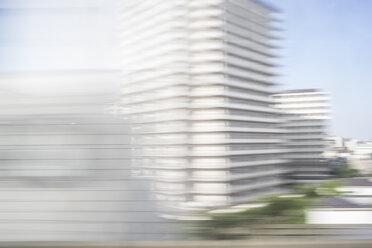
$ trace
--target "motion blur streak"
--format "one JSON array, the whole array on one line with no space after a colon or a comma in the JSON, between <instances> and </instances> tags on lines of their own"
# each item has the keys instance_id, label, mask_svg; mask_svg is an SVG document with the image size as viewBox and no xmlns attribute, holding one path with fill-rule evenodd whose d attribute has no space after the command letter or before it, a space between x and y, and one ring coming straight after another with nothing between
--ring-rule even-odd
<instances>
[{"instance_id":1,"label":"motion blur streak","mask_svg":"<svg viewBox=\"0 0 372 248\"><path fill-rule=\"evenodd\" d=\"M0 78L0 85L3 95L0 101L0 172L0 241L68 241L151 240L172 239L168 224L158 216L155 202L149 192L147 182L134 178L130 165L129 128L125 122L109 114L109 107L117 100L117 84L118 72L74 72L15 75L11 74Z\"/></svg>"}]
</instances>

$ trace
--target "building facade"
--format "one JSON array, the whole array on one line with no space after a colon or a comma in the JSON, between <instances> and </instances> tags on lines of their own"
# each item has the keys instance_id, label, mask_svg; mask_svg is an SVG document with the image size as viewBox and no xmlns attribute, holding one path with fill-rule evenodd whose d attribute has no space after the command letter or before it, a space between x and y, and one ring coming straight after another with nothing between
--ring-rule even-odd
<instances>
[{"instance_id":1,"label":"building facade","mask_svg":"<svg viewBox=\"0 0 372 248\"><path fill-rule=\"evenodd\" d=\"M286 151L280 138L281 128L280 110L272 107L273 65L272 8L251 0L146 0L134 2L126 8L122 16L122 48L123 66L121 114L133 124L133 164L137 164L142 174L154 178L154 186L159 198L183 208L209 208L246 202L270 193L276 193L285 181L280 176L287 171L281 166L287 162L285 155Z\"/></svg>"},{"instance_id":2,"label":"building facade","mask_svg":"<svg viewBox=\"0 0 372 248\"><path fill-rule=\"evenodd\" d=\"M82 72L40 73L1 75L0 80L2 95L0 102L0 161L0 221L0 242L55 241L137 241L174 239L175 226L159 217L155 201L145 180L134 177L130 165L129 136L130 130L126 122L119 118L108 113L107 107L118 100L118 79L121 73L110 71L86 71Z\"/></svg>"},{"instance_id":3,"label":"building facade","mask_svg":"<svg viewBox=\"0 0 372 248\"><path fill-rule=\"evenodd\" d=\"M289 167L292 171L290 176L294 183L298 183L317 182L326 179L330 177L330 169L324 156L326 142L325 141L328 122L326 121L330 118L329 101L330 99L328 93L316 90L291 90L272 95L276 102L275 107L283 112L284 133L283 137L286 141L287 146L290 151L287 159L291 160Z\"/></svg>"}]
</instances>

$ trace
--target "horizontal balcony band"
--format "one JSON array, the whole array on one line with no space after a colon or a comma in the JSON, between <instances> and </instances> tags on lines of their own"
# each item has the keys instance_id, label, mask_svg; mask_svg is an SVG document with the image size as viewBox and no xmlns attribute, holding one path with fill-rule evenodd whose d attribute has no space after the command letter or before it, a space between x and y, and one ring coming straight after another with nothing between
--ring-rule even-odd
<instances>
[{"instance_id":1,"label":"horizontal balcony band","mask_svg":"<svg viewBox=\"0 0 372 248\"><path fill-rule=\"evenodd\" d=\"M182 69L186 71L190 68L191 65L188 57L186 52L182 54L172 55L169 54L160 58L156 58L156 55L151 61L146 61L147 59L138 58L125 62L121 66L127 70L125 73L135 72L140 73L142 72L147 73L161 69L166 68L173 68L178 69L178 68Z\"/></svg>"},{"instance_id":2,"label":"horizontal balcony band","mask_svg":"<svg viewBox=\"0 0 372 248\"><path fill-rule=\"evenodd\" d=\"M185 41L181 41L183 42L176 43L156 45L152 45L148 47L144 48L134 48L130 50L125 50L129 47L121 47L120 55L122 59L121 63L125 66L132 65L137 65L138 62L147 62L151 59L156 60L160 57L169 56L167 55L172 55L176 56L180 54L184 55L192 50ZM137 70L135 66L128 72L136 72L141 71L141 69ZM213 50L218 50L217 48ZM188 62L187 60L183 62ZM164 67L160 69L165 69ZM183 60L178 60L181 61Z\"/></svg>"},{"instance_id":3,"label":"horizontal balcony band","mask_svg":"<svg viewBox=\"0 0 372 248\"><path fill-rule=\"evenodd\" d=\"M265 140L264 139L260 140L237 140L225 139L227 140L222 139L216 140L213 139L209 140L199 140L191 141L188 139L180 139L182 140L161 141L148 141L147 140L148 144L140 144L136 147L157 146L161 146L165 145L170 146L174 146L195 145L221 145L242 144L280 144L283 143L279 140L275 140L271 139Z\"/></svg>"},{"instance_id":4,"label":"horizontal balcony band","mask_svg":"<svg viewBox=\"0 0 372 248\"><path fill-rule=\"evenodd\" d=\"M244 60L251 61L249 62L255 63L261 66L265 66L269 68L271 70L276 67L277 67L277 64L272 60L277 57L275 56L263 56L262 54L255 52L257 51L252 51L248 49L244 49L240 47L235 46L228 49L224 49L227 56L240 58Z\"/></svg>"},{"instance_id":5,"label":"horizontal balcony band","mask_svg":"<svg viewBox=\"0 0 372 248\"><path fill-rule=\"evenodd\" d=\"M324 159L324 156L320 155L316 156L317 155L309 155L293 154L289 154L291 155L287 155L285 156L289 159L296 160L300 160L304 159L309 160L319 160ZM303 161L308 163L310 161Z\"/></svg>"},{"instance_id":6,"label":"horizontal balcony band","mask_svg":"<svg viewBox=\"0 0 372 248\"><path fill-rule=\"evenodd\" d=\"M319 109L307 108L309 109L281 109L283 110L285 114L292 115L290 114L297 115L323 115L331 113L331 111L326 109L321 108ZM279 107L278 109L280 109Z\"/></svg>"},{"instance_id":7,"label":"horizontal balcony band","mask_svg":"<svg viewBox=\"0 0 372 248\"><path fill-rule=\"evenodd\" d=\"M182 151L172 152L168 151L144 152L140 152L140 154L135 154L130 157L132 159L139 159L143 157L146 158L186 158L186 157L190 158L195 157L193 158L201 157L208 158L214 157L214 158L235 156L250 155L267 155L286 154L288 151L284 149L266 149L264 150L235 151L213 152L208 153L206 152L194 152Z\"/></svg>"},{"instance_id":8,"label":"horizontal balcony band","mask_svg":"<svg viewBox=\"0 0 372 248\"><path fill-rule=\"evenodd\" d=\"M227 67L233 67L239 69L245 70L256 74L268 76L274 76L278 74L271 72L271 67L265 66L260 65L256 63L254 63L250 61L238 58L233 58L230 56L231 57L226 57L224 61L225 62Z\"/></svg>"},{"instance_id":9,"label":"horizontal balcony band","mask_svg":"<svg viewBox=\"0 0 372 248\"><path fill-rule=\"evenodd\" d=\"M229 195L247 191L250 191L259 188L265 187L269 187L282 184L282 181L273 180L272 182L268 182L256 184L251 184L243 186L232 186L225 190L226 191L216 190L192 190L191 192L195 195Z\"/></svg>"},{"instance_id":10,"label":"horizontal balcony band","mask_svg":"<svg viewBox=\"0 0 372 248\"><path fill-rule=\"evenodd\" d=\"M252 79L259 82L263 82L267 83L270 85L272 85L276 83L271 79L275 76L278 76L279 74L268 72L270 71L265 71L261 70L254 65L250 66L246 66L243 64L239 65L239 64L235 62L233 63L229 63L232 61L225 60L225 65L228 70L233 70L237 72L235 73L243 72Z\"/></svg>"},{"instance_id":11,"label":"horizontal balcony band","mask_svg":"<svg viewBox=\"0 0 372 248\"><path fill-rule=\"evenodd\" d=\"M234 132L241 133L239 132L246 133L263 133L280 134L281 132L281 130L273 128L248 128L230 127L217 127L213 128L204 128L206 129L198 128L192 128L191 127L190 132L199 133L219 132Z\"/></svg>"},{"instance_id":12,"label":"horizontal balcony band","mask_svg":"<svg viewBox=\"0 0 372 248\"><path fill-rule=\"evenodd\" d=\"M263 149L261 150L252 150L232 151L222 151L210 152L202 151L200 152L192 151L189 153L191 157L224 157L228 156L245 155L252 155L271 154L283 154L288 153L288 150L284 149Z\"/></svg>"},{"instance_id":13,"label":"horizontal balcony band","mask_svg":"<svg viewBox=\"0 0 372 248\"><path fill-rule=\"evenodd\" d=\"M226 62L232 65L236 65L239 67L247 68L249 69L258 71L264 74L272 75L276 74L272 72L272 68L273 70L275 64L270 62L270 59L266 59L264 60L260 58L260 57L253 53L248 51L243 54L244 53L239 53L239 54L235 51L231 51L234 49L232 49L226 53L226 57L224 58ZM247 55L250 54L250 57L244 57L244 55Z\"/></svg>"},{"instance_id":14,"label":"horizontal balcony band","mask_svg":"<svg viewBox=\"0 0 372 248\"><path fill-rule=\"evenodd\" d=\"M232 133L264 133L275 134L274 130L256 129L249 128L251 129L245 128L231 128L217 129L209 131L190 130L181 128L177 129L171 129L173 130L168 129L147 131L139 130L133 131L132 135L141 135L162 134L180 134L188 132L189 133L205 133L203 134L210 133L223 133L227 134Z\"/></svg>"},{"instance_id":15,"label":"horizontal balcony band","mask_svg":"<svg viewBox=\"0 0 372 248\"><path fill-rule=\"evenodd\" d=\"M315 127L324 128L327 124L327 123L323 121L321 122L317 122L311 121L309 120L308 122L304 121L300 122L293 122L293 121L285 123L283 126L288 128L303 127Z\"/></svg>"},{"instance_id":16,"label":"horizontal balcony band","mask_svg":"<svg viewBox=\"0 0 372 248\"><path fill-rule=\"evenodd\" d=\"M305 120L316 121L327 121L332 118L331 117L329 114L325 115L302 115L300 116L292 114L287 114L286 113L285 118L288 122L297 122Z\"/></svg>"},{"instance_id":17,"label":"horizontal balcony band","mask_svg":"<svg viewBox=\"0 0 372 248\"><path fill-rule=\"evenodd\" d=\"M251 47L255 47L260 50L265 51L269 51L274 49L280 48L279 46L274 44L273 39L268 38L258 35L247 28L248 27L243 27L234 23L229 22L225 22L227 23L223 26L223 28L226 32L227 37L231 38L234 37L239 40L244 41L245 44L250 44Z\"/></svg>"},{"instance_id":18,"label":"horizontal balcony band","mask_svg":"<svg viewBox=\"0 0 372 248\"><path fill-rule=\"evenodd\" d=\"M247 106L243 104L217 104L209 105L195 104L191 104L187 102L178 101L176 102L172 102L172 105L167 105L163 104L160 106L155 104L151 104L147 106L139 105L133 109L127 109L123 108L121 113L129 115L140 114L151 112L164 111L169 110L186 109L195 111L199 110L210 110L212 109L225 111L232 110L242 110L249 111L257 113L262 113L277 114L277 112L273 109L263 107L255 106ZM195 112L191 114L196 116L199 114ZM281 129L281 132L285 132L285 129ZM222 114L217 113L216 112L217 116ZM199 113L204 115L206 113Z\"/></svg>"},{"instance_id":19,"label":"horizontal balcony band","mask_svg":"<svg viewBox=\"0 0 372 248\"><path fill-rule=\"evenodd\" d=\"M185 37L171 37L167 36L163 38L163 35L159 34L157 38L151 37L144 37L144 39L151 39L151 41L141 41L141 39L133 41L130 43L120 45L120 55L122 59L121 62L124 67L131 64L136 64L140 62L144 63L149 62L148 59L152 59L155 61L171 56L182 55L187 62L187 54L190 48L188 41Z\"/></svg>"},{"instance_id":20,"label":"horizontal balcony band","mask_svg":"<svg viewBox=\"0 0 372 248\"><path fill-rule=\"evenodd\" d=\"M290 134L291 135L301 135L301 133L304 133L307 134L303 137L306 138L306 135L309 135L313 133L316 135L320 133L324 133L324 128L314 129L302 129L298 130L298 129L285 128L287 134L289 134L288 138L291 138Z\"/></svg>"},{"instance_id":21,"label":"horizontal balcony band","mask_svg":"<svg viewBox=\"0 0 372 248\"><path fill-rule=\"evenodd\" d=\"M237 88L251 90L263 93L271 94L272 90L268 86L264 86L251 83L249 80L240 80L233 78L228 77L217 79L217 78L213 80L207 80L198 79L196 76L195 79L191 80L190 85L196 86L209 85L223 85L235 87Z\"/></svg>"},{"instance_id":22,"label":"horizontal balcony band","mask_svg":"<svg viewBox=\"0 0 372 248\"><path fill-rule=\"evenodd\" d=\"M310 185L313 184L317 184L325 182L325 180L327 180L331 178L331 177L329 178L319 178L303 179L292 179L292 183L297 184L303 184L301 185L306 184Z\"/></svg>"},{"instance_id":23,"label":"horizontal balcony band","mask_svg":"<svg viewBox=\"0 0 372 248\"><path fill-rule=\"evenodd\" d=\"M296 136L292 136L282 137L285 139L294 140L298 141L296 140L309 140L307 141L314 140L322 140L327 137L326 136L326 135L300 135Z\"/></svg>"},{"instance_id":24,"label":"horizontal balcony band","mask_svg":"<svg viewBox=\"0 0 372 248\"><path fill-rule=\"evenodd\" d=\"M291 175L291 178L328 178L332 177L332 175L327 173L323 174L311 174L305 173L307 174L295 174Z\"/></svg>"},{"instance_id":25,"label":"horizontal balcony band","mask_svg":"<svg viewBox=\"0 0 372 248\"><path fill-rule=\"evenodd\" d=\"M270 35L270 31L273 31L273 28L268 26L263 25L254 20L246 15L240 15L236 13L230 9L226 9L225 14L224 12L223 16L227 21L243 27L245 27L256 34L261 36L264 38L268 39L272 39L273 37L274 36Z\"/></svg>"},{"instance_id":26,"label":"horizontal balcony band","mask_svg":"<svg viewBox=\"0 0 372 248\"><path fill-rule=\"evenodd\" d=\"M195 170L198 169L208 170L209 169L213 170L216 169L223 169L227 170L235 168L259 167L265 165L280 165L289 163L292 160L280 159L269 159L265 160L248 161L240 162L228 162L220 164L218 164L214 163L214 164L199 162L191 163L191 168Z\"/></svg>"},{"instance_id":27,"label":"horizontal balcony band","mask_svg":"<svg viewBox=\"0 0 372 248\"><path fill-rule=\"evenodd\" d=\"M277 95L273 95L273 97L276 101L278 106L283 106L288 108L293 107L294 107L297 105L306 107L310 105L310 106L315 104L318 105L323 106L327 106L331 105L330 102L331 99L330 98L322 97L308 97L292 98L294 99L288 98L290 99L284 98L279 98L275 96Z\"/></svg>"},{"instance_id":28,"label":"horizontal balcony band","mask_svg":"<svg viewBox=\"0 0 372 248\"><path fill-rule=\"evenodd\" d=\"M250 186L245 186L237 187L235 186L232 190L231 188L231 193L239 193L248 191L256 189L261 189L267 187L271 187L285 184L287 182L283 180L272 180L271 182L267 182L254 185Z\"/></svg>"},{"instance_id":29,"label":"horizontal balcony band","mask_svg":"<svg viewBox=\"0 0 372 248\"><path fill-rule=\"evenodd\" d=\"M303 91L299 90L301 91L278 91L277 94L274 95L274 97L278 98L284 101L291 101L291 99L303 99L301 100L307 99L314 98L312 97L319 98L324 98L322 97L328 98L330 93L318 91Z\"/></svg>"},{"instance_id":30,"label":"horizontal balcony band","mask_svg":"<svg viewBox=\"0 0 372 248\"><path fill-rule=\"evenodd\" d=\"M181 70L179 71L165 70L157 70L153 74L140 77L135 76L134 78L129 78L131 76L123 75L122 85L125 90L122 90L122 94L132 94L137 92L141 92L147 90L159 89L175 85L188 85L192 86L207 85L225 85L239 88L244 89L252 90L260 92L271 93L271 91L266 84L262 85L258 85L253 81L250 85L250 80L234 78L229 77L229 76L220 72L220 76L225 75L225 78L223 78L212 80L202 80L202 78L199 79L198 75L191 75L193 79L192 80L185 78L191 74ZM153 81L157 81L157 84L152 83L148 83ZM138 86L136 87L129 87L131 86Z\"/></svg>"},{"instance_id":31,"label":"horizontal balcony band","mask_svg":"<svg viewBox=\"0 0 372 248\"><path fill-rule=\"evenodd\" d=\"M303 143L299 142L286 142L286 146L290 148L288 149L295 149L297 147L306 147L310 146L310 147L314 146L323 147L323 148L325 147L325 143L323 142L306 142L308 143L301 142Z\"/></svg>"},{"instance_id":32,"label":"horizontal balcony band","mask_svg":"<svg viewBox=\"0 0 372 248\"><path fill-rule=\"evenodd\" d=\"M151 96L140 96L143 98L133 99L123 99L120 104L122 106L128 107L133 106L133 107L138 106L145 104L152 104L150 103L159 104L157 103L162 104L168 102L170 105L170 103L189 100L188 91L184 90L180 90L180 91L171 92L167 94L159 94L155 93Z\"/></svg>"},{"instance_id":33,"label":"horizontal balcony band","mask_svg":"<svg viewBox=\"0 0 372 248\"><path fill-rule=\"evenodd\" d=\"M233 34L227 33L224 38L225 43L225 47L223 48L226 53L231 53L237 55L239 55L238 51L242 51L241 56L243 56L247 57L248 53L254 53L258 55L255 57L260 56L260 61L266 62L264 61L266 60L276 58L278 57L274 52L267 48L261 46L249 40L244 39L243 37L239 37ZM273 64L269 62L268 64L272 65Z\"/></svg>"},{"instance_id":34,"label":"horizontal balcony band","mask_svg":"<svg viewBox=\"0 0 372 248\"><path fill-rule=\"evenodd\" d=\"M228 171L235 168L252 168L257 167L259 168L264 165L286 165L291 161L289 160L282 159L262 160L246 162L236 162L234 163L230 162L223 164L212 164L200 162L192 162L180 165L178 167L170 166L166 166L163 160L158 162L154 158L154 166L148 166L144 163L140 165L140 168L148 169L153 170L162 170L177 171L198 170L212 170L210 171L219 170L223 170Z\"/></svg>"},{"instance_id":35,"label":"horizontal balcony band","mask_svg":"<svg viewBox=\"0 0 372 248\"><path fill-rule=\"evenodd\" d=\"M137 108L133 109L129 109L127 110L123 109L123 114L129 115L133 115L147 113L153 113L157 111L176 110L181 109L190 109L190 105L187 103L180 102L178 103L172 103L172 105L157 106L157 105L144 106L138 106Z\"/></svg>"},{"instance_id":36,"label":"horizontal balcony band","mask_svg":"<svg viewBox=\"0 0 372 248\"><path fill-rule=\"evenodd\" d=\"M254 112L276 114L280 114L280 111L276 109L268 107L259 106L255 106L247 104L231 103L227 102L225 103L204 103L206 104L200 103L192 103L190 104L190 108L195 109L212 109L241 110L245 110Z\"/></svg>"},{"instance_id":37,"label":"horizontal balcony band","mask_svg":"<svg viewBox=\"0 0 372 248\"><path fill-rule=\"evenodd\" d=\"M231 53L224 56L219 52L215 52L215 54L206 54L204 55L200 53L192 57L190 61L190 67L194 67L201 66L204 64L213 63L225 63L229 66L245 69L254 73L270 76L277 75L270 70L274 67L263 62L250 58L242 57L242 54L236 55ZM275 103L275 101L272 102Z\"/></svg>"},{"instance_id":38,"label":"horizontal balcony band","mask_svg":"<svg viewBox=\"0 0 372 248\"><path fill-rule=\"evenodd\" d=\"M133 116L122 116L122 119L127 121L132 125L151 124L155 124L168 122L173 121L188 121L190 118L188 114L180 114L178 115L174 114L168 115L163 113L161 114L157 114L157 116L153 116L150 118L146 116L137 115ZM120 115L122 115L121 112Z\"/></svg>"},{"instance_id":39,"label":"horizontal balcony band","mask_svg":"<svg viewBox=\"0 0 372 248\"><path fill-rule=\"evenodd\" d=\"M239 78L243 78L248 80L252 80L255 82L257 82L268 85L274 85L273 79L270 77L266 77L255 75L249 72L245 72L245 71L229 67L227 67L223 72L225 75L230 76L234 76Z\"/></svg>"},{"instance_id":40,"label":"horizontal balcony band","mask_svg":"<svg viewBox=\"0 0 372 248\"><path fill-rule=\"evenodd\" d=\"M323 158L307 158L293 159L289 159L292 161L288 164L291 166L294 166L298 168L305 167L310 167L327 166L328 164L328 162L326 158L322 157Z\"/></svg>"},{"instance_id":41,"label":"horizontal balcony band","mask_svg":"<svg viewBox=\"0 0 372 248\"><path fill-rule=\"evenodd\" d=\"M282 144L283 142L282 140L278 139L231 139L227 138L223 139L202 139L194 138L196 139L191 138L188 142L193 145L204 144L227 144L225 145L232 144Z\"/></svg>"},{"instance_id":42,"label":"horizontal balcony band","mask_svg":"<svg viewBox=\"0 0 372 248\"><path fill-rule=\"evenodd\" d=\"M188 85L188 80L185 78L189 75L182 71L160 70L156 74L148 75L141 77L130 78L132 76L128 76L129 78L125 78L122 82L122 94L133 94L133 93L146 91L154 89L159 89L164 88L168 86L181 85ZM131 86L137 86L135 87L129 87ZM158 83L156 84L152 82Z\"/></svg>"},{"instance_id":43,"label":"horizontal balcony band","mask_svg":"<svg viewBox=\"0 0 372 248\"><path fill-rule=\"evenodd\" d=\"M235 181L248 179L253 178L258 178L270 176L279 176L291 172L291 170L290 169L286 169L282 168L284 169L278 169L268 170L257 172L248 172L245 174L243 173L239 175L234 175L230 174L230 181Z\"/></svg>"},{"instance_id":44,"label":"horizontal balcony band","mask_svg":"<svg viewBox=\"0 0 372 248\"><path fill-rule=\"evenodd\" d=\"M245 27L240 26L230 22L230 23L226 22L225 23L223 19L213 18L215 19L204 19L195 21L190 23L191 24L187 27L192 30L205 29L222 29L233 34L237 36L239 36L256 44L265 48L271 49L276 47L275 45L271 44L269 39L260 35L257 35L257 33L253 32L249 29Z\"/></svg>"},{"instance_id":45,"label":"horizontal balcony band","mask_svg":"<svg viewBox=\"0 0 372 248\"><path fill-rule=\"evenodd\" d=\"M228 174L224 176L208 177L199 177L193 176L187 181L194 182L203 182L207 183L216 182L232 182L236 181L249 179L254 178L258 178L271 176L280 175L287 173L287 171L285 170L268 170L270 171L253 172L245 175L237 176L230 175ZM233 187L230 186L232 189Z\"/></svg>"},{"instance_id":46,"label":"horizontal balcony band","mask_svg":"<svg viewBox=\"0 0 372 248\"><path fill-rule=\"evenodd\" d=\"M228 99L238 99L256 101L256 102L272 104L272 100L268 97L264 96L259 96L247 93L242 93L234 92L230 90L226 90L222 91L218 90L215 91L211 90L196 90L191 92L190 96L196 98L204 97L202 99L214 96L224 97Z\"/></svg>"},{"instance_id":47,"label":"horizontal balcony band","mask_svg":"<svg viewBox=\"0 0 372 248\"><path fill-rule=\"evenodd\" d=\"M287 110L294 109L304 109L302 110L309 109L321 109L326 108L330 106L330 104L326 103L308 102L304 103L299 103L289 104L279 103L275 105L275 107L283 109L289 109Z\"/></svg>"},{"instance_id":48,"label":"horizontal balcony band","mask_svg":"<svg viewBox=\"0 0 372 248\"><path fill-rule=\"evenodd\" d=\"M309 153L313 153L317 154L322 153L326 150L323 148L314 148L304 147L306 148L298 147L288 147L288 148L291 152L291 154L296 154Z\"/></svg>"},{"instance_id":49,"label":"horizontal balcony band","mask_svg":"<svg viewBox=\"0 0 372 248\"><path fill-rule=\"evenodd\" d=\"M275 45L270 43L270 39L260 36L256 34L250 30L244 27L244 28L239 25L229 22L231 23L226 23L223 27L225 31L230 33L245 40L248 40L259 46L263 49L274 49L279 47Z\"/></svg>"},{"instance_id":50,"label":"horizontal balcony band","mask_svg":"<svg viewBox=\"0 0 372 248\"><path fill-rule=\"evenodd\" d=\"M193 20L198 19L202 19L219 18L223 16L224 10L221 8L214 6L208 6L206 7L193 9L189 15Z\"/></svg>"},{"instance_id":51,"label":"horizontal balcony band","mask_svg":"<svg viewBox=\"0 0 372 248\"><path fill-rule=\"evenodd\" d=\"M181 78L172 80L171 79L169 83L169 79L164 81L158 80L161 82L156 82L156 84L148 82L142 84L136 83L123 83L122 85L121 96L123 97L127 97L133 95L137 95L140 93L149 93L154 91L155 90L168 89L169 87L180 86L188 86L188 81L185 79L182 80L182 76Z\"/></svg>"},{"instance_id":52,"label":"horizontal balcony band","mask_svg":"<svg viewBox=\"0 0 372 248\"><path fill-rule=\"evenodd\" d=\"M293 171L295 173L308 173L321 172L321 173L325 172L329 173L331 170L331 168L305 168L301 169L297 168L294 168Z\"/></svg>"},{"instance_id":53,"label":"horizontal balcony band","mask_svg":"<svg viewBox=\"0 0 372 248\"><path fill-rule=\"evenodd\" d=\"M257 24L262 24L260 25L266 26L273 21L273 17L272 19L269 14L271 11L263 13L260 13L256 11L253 11L252 5L250 6L234 1L225 1L222 5L224 8L230 11L235 14L247 17L250 16L251 20L255 20ZM252 4L252 2L248 3L247 1L246 4ZM263 7L262 5L259 7ZM249 15L246 14L249 13Z\"/></svg>"},{"instance_id":54,"label":"horizontal balcony band","mask_svg":"<svg viewBox=\"0 0 372 248\"><path fill-rule=\"evenodd\" d=\"M229 8L225 7L225 18L228 20L233 20L236 22L243 23L246 25L250 24L252 30L256 30L256 32L260 33L265 34L269 31L278 31L280 30L273 25L272 24L272 19L263 21L253 17L251 15L247 15L247 11L243 11L238 7L229 6L231 7Z\"/></svg>"},{"instance_id":55,"label":"horizontal balcony band","mask_svg":"<svg viewBox=\"0 0 372 248\"><path fill-rule=\"evenodd\" d=\"M216 114L210 115L200 114L193 114L190 116L190 120L194 121L209 120L232 120L243 121L259 123L281 123L281 120L273 118L257 117L246 117L238 115L234 115L226 113L227 114Z\"/></svg>"}]
</instances>

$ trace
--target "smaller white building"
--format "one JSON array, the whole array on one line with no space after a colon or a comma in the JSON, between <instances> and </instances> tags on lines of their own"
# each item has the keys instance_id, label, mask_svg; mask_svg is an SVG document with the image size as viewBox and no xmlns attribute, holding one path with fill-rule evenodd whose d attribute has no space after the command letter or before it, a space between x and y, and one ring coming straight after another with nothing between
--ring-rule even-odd
<instances>
[{"instance_id":1,"label":"smaller white building","mask_svg":"<svg viewBox=\"0 0 372 248\"><path fill-rule=\"evenodd\" d=\"M329 102L330 98L328 93L312 89L306 90L293 90L281 92L273 96L276 102L275 107L282 111L282 115L284 120L284 132L283 137L287 142L287 146L290 152L287 157L291 161L288 166L292 169L291 178L294 183L310 183L330 178L330 168L328 168L326 160L324 156L325 148L325 141L328 123L330 117Z\"/></svg>"}]
</instances>

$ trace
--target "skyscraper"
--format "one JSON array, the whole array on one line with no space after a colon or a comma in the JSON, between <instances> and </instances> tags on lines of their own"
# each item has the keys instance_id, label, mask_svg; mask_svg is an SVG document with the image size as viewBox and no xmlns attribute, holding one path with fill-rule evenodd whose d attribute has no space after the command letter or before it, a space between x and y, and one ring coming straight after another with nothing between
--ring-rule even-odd
<instances>
[{"instance_id":1,"label":"skyscraper","mask_svg":"<svg viewBox=\"0 0 372 248\"><path fill-rule=\"evenodd\" d=\"M216 207L246 202L269 193L277 192L283 181L280 175L287 172L280 166L288 161L284 159L286 151L282 146L279 111L272 107L273 66L272 21L272 8L252 0L145 0L133 2L122 14L122 55L123 59L122 96L122 114L134 124L133 135L133 159L142 174L153 176L155 189L159 198L181 207Z\"/></svg>"}]
</instances>

